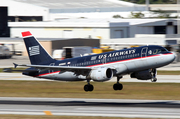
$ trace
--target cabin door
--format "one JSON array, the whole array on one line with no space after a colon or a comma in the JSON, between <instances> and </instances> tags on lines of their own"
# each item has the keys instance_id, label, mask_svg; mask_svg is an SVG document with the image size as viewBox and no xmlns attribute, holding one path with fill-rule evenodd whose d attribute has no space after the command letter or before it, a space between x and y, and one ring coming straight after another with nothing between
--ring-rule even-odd
<instances>
[{"instance_id":1,"label":"cabin door","mask_svg":"<svg viewBox=\"0 0 180 119\"><path fill-rule=\"evenodd\" d=\"M142 47L141 54L141 63L139 62L140 63L139 66L143 68L146 67L148 68L149 67L148 62L146 56L147 58L148 47L144 47L143 49Z\"/></svg>"},{"instance_id":2,"label":"cabin door","mask_svg":"<svg viewBox=\"0 0 180 119\"><path fill-rule=\"evenodd\" d=\"M141 54L141 58L146 58L147 57L147 53L148 47L144 47L143 49L142 47Z\"/></svg>"}]
</instances>

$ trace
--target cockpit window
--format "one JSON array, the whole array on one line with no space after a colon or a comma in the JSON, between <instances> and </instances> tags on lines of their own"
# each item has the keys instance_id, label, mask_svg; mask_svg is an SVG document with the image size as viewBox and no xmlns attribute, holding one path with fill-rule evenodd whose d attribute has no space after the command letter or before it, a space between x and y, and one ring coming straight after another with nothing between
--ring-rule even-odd
<instances>
[{"instance_id":1,"label":"cockpit window","mask_svg":"<svg viewBox=\"0 0 180 119\"><path fill-rule=\"evenodd\" d=\"M165 48L161 48L161 52L167 52L169 51Z\"/></svg>"},{"instance_id":2,"label":"cockpit window","mask_svg":"<svg viewBox=\"0 0 180 119\"><path fill-rule=\"evenodd\" d=\"M162 49L155 49L153 52L153 54L159 54L164 52L168 52L168 50L164 48L160 48Z\"/></svg>"}]
</instances>

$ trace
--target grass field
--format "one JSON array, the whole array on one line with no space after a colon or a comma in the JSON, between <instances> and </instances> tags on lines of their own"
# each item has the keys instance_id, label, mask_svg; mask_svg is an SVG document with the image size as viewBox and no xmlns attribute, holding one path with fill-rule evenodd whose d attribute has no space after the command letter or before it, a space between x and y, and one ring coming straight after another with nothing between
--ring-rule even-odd
<instances>
[{"instance_id":1,"label":"grass field","mask_svg":"<svg viewBox=\"0 0 180 119\"><path fill-rule=\"evenodd\" d=\"M91 82L94 86L94 91L92 92L86 92L82 89L86 83L87 82L58 82L52 81L54 82L42 81L2 81L1 79L0 84L0 97L44 97L75 98L96 98L127 99L148 99L169 100L180 100L180 94L179 92L180 88L180 84L178 83L123 83L124 87L125 88L121 91L114 91L112 87L114 83L112 82L104 82L100 83L96 82Z\"/></svg>"},{"instance_id":2,"label":"grass field","mask_svg":"<svg viewBox=\"0 0 180 119\"><path fill-rule=\"evenodd\" d=\"M158 70L157 73L159 75L180 75L180 71L164 71Z\"/></svg>"}]
</instances>

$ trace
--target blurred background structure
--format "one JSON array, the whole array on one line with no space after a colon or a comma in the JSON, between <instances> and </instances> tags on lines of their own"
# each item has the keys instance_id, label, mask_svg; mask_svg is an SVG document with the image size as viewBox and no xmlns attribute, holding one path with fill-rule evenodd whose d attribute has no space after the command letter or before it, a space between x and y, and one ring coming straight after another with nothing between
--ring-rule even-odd
<instances>
[{"instance_id":1,"label":"blurred background structure","mask_svg":"<svg viewBox=\"0 0 180 119\"><path fill-rule=\"evenodd\" d=\"M0 0L1 5L0 8L0 43L9 48L13 55L27 55L26 50L23 44L21 33L23 31L31 31L34 36L41 41L44 46L48 51L51 55L56 54L58 51L62 53L60 50L63 50L62 44L65 47L71 47L88 46L93 48L92 53L98 53L107 51L118 50L124 48L136 46L147 45L161 45L166 47L167 49L175 51L178 54L180 50L179 45L180 36L177 29L178 27L178 6L174 4L177 2L168 2L172 4L153 4L150 0L150 4L146 6L144 0L144 4L140 3L136 0L132 1L110 0L93 0L89 1L83 0L55 0L51 1L45 0ZM66 40L68 44L62 42ZM53 44L57 44L56 48ZM74 45L72 41L76 42ZM92 45L94 43L97 45Z\"/></svg>"}]
</instances>

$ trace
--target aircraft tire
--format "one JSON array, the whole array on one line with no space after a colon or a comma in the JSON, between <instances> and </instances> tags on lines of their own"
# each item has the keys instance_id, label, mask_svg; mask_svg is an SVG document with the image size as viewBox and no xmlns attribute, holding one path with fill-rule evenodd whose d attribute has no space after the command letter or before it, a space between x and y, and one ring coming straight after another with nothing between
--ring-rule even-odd
<instances>
[{"instance_id":1,"label":"aircraft tire","mask_svg":"<svg viewBox=\"0 0 180 119\"><path fill-rule=\"evenodd\" d=\"M84 86L84 89L87 93L89 91L93 91L94 90L94 86L90 84L88 84Z\"/></svg>"},{"instance_id":2,"label":"aircraft tire","mask_svg":"<svg viewBox=\"0 0 180 119\"><path fill-rule=\"evenodd\" d=\"M155 82L157 81L157 78L154 78L150 81Z\"/></svg>"},{"instance_id":3,"label":"aircraft tire","mask_svg":"<svg viewBox=\"0 0 180 119\"><path fill-rule=\"evenodd\" d=\"M114 84L113 87L114 90L118 90L118 84Z\"/></svg>"},{"instance_id":4,"label":"aircraft tire","mask_svg":"<svg viewBox=\"0 0 180 119\"><path fill-rule=\"evenodd\" d=\"M123 88L123 86L120 82L118 85L118 90L122 90Z\"/></svg>"},{"instance_id":5,"label":"aircraft tire","mask_svg":"<svg viewBox=\"0 0 180 119\"><path fill-rule=\"evenodd\" d=\"M94 90L94 86L90 84L89 87L89 91L93 91Z\"/></svg>"},{"instance_id":6,"label":"aircraft tire","mask_svg":"<svg viewBox=\"0 0 180 119\"><path fill-rule=\"evenodd\" d=\"M89 87L90 86L86 85L85 84L84 89L86 92L89 91Z\"/></svg>"},{"instance_id":7,"label":"aircraft tire","mask_svg":"<svg viewBox=\"0 0 180 119\"><path fill-rule=\"evenodd\" d=\"M117 83L113 85L113 89L116 90L122 90L123 89L123 85L121 83Z\"/></svg>"}]
</instances>

